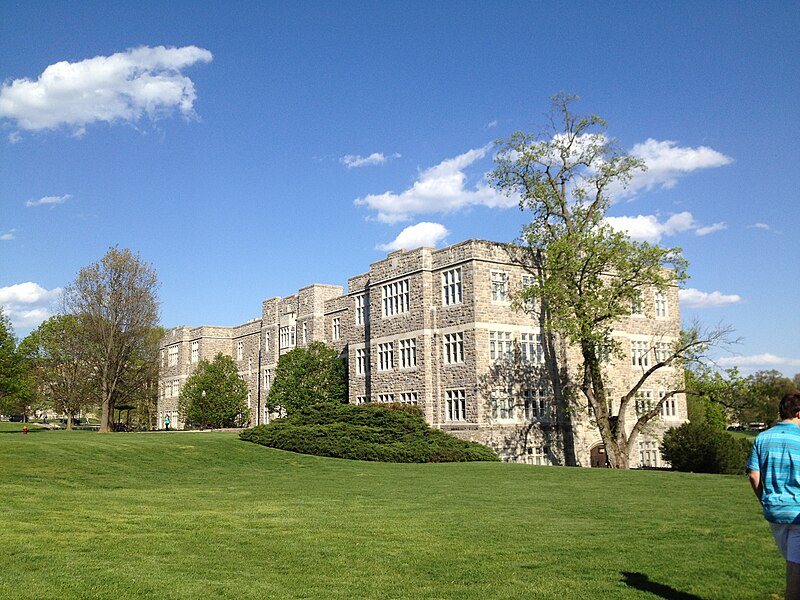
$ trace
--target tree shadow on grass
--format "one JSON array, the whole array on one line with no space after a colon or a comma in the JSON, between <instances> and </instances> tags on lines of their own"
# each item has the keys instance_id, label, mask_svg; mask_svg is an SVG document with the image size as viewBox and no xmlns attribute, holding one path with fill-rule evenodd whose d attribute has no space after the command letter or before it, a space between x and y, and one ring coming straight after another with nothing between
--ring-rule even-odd
<instances>
[{"instance_id":1,"label":"tree shadow on grass","mask_svg":"<svg viewBox=\"0 0 800 600\"><path fill-rule=\"evenodd\" d=\"M627 572L621 572L625 584L636 589L647 592L664 599L669 600L704 600L699 596L677 590L671 586L653 581L651 581L647 575L641 573Z\"/></svg>"}]
</instances>

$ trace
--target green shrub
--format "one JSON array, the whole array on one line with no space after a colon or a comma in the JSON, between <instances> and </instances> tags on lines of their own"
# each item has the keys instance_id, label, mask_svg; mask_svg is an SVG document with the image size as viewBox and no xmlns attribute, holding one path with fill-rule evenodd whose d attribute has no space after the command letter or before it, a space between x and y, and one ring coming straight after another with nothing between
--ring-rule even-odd
<instances>
[{"instance_id":1,"label":"green shrub","mask_svg":"<svg viewBox=\"0 0 800 600\"><path fill-rule=\"evenodd\" d=\"M243 431L240 435L241 439L271 447L305 454L359 460L406 463L484 461L498 461L496 454L484 445L463 440L428 426L421 410L413 406L401 404L365 405L335 404L317 404L300 409L287 417Z\"/></svg>"},{"instance_id":2,"label":"green shrub","mask_svg":"<svg viewBox=\"0 0 800 600\"><path fill-rule=\"evenodd\" d=\"M669 429L664 435L661 447L662 457L671 463L674 470L690 472L732 474L743 474L752 443L744 438L736 438L725 431L704 423L684 423L680 427Z\"/></svg>"}]
</instances>

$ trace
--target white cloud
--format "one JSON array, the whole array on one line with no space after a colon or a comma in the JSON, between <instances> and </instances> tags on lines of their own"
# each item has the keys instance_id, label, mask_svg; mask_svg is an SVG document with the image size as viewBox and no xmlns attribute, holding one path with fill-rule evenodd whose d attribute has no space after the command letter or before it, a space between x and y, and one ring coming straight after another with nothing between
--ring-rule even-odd
<instances>
[{"instance_id":1,"label":"white cloud","mask_svg":"<svg viewBox=\"0 0 800 600\"><path fill-rule=\"evenodd\" d=\"M53 314L53 308L55 304L61 297L61 288L47 290L38 284L30 281L0 288L0 303L15 329L25 329L35 327Z\"/></svg>"},{"instance_id":2,"label":"white cloud","mask_svg":"<svg viewBox=\"0 0 800 600\"><path fill-rule=\"evenodd\" d=\"M375 152L365 157L358 155L349 154L340 158L340 162L348 168L355 168L359 167L377 165L385 163L389 158L382 153ZM400 158L402 156L398 153L393 153L390 158Z\"/></svg>"},{"instance_id":3,"label":"white cloud","mask_svg":"<svg viewBox=\"0 0 800 600\"><path fill-rule=\"evenodd\" d=\"M377 246L376 249L387 252L402 249L409 250L424 246L429 246L434 247L448 235L449 231L441 224L429 222L421 222L417 224L407 227L401 231L394 241Z\"/></svg>"},{"instance_id":4,"label":"white cloud","mask_svg":"<svg viewBox=\"0 0 800 600\"><path fill-rule=\"evenodd\" d=\"M732 367L736 366L741 367L774 367L778 368L783 367L796 367L800 366L800 358L792 358L782 357L769 353L746 356L734 356L718 358L715 362L722 367Z\"/></svg>"},{"instance_id":5,"label":"white cloud","mask_svg":"<svg viewBox=\"0 0 800 600\"><path fill-rule=\"evenodd\" d=\"M72 195L68 194L61 196L46 196L41 198L37 200L32 200L30 199L25 202L25 207L31 207L43 205L49 205L54 206L58 204L61 204L72 198Z\"/></svg>"},{"instance_id":6,"label":"white cloud","mask_svg":"<svg viewBox=\"0 0 800 600\"><path fill-rule=\"evenodd\" d=\"M62 292L62 288L56 288L52 290L48 290L33 282L22 283L0 288L0 303L4 308L6 314L10 319L15 329L36 327L53 314L53 307L60 297Z\"/></svg>"},{"instance_id":7,"label":"white cloud","mask_svg":"<svg viewBox=\"0 0 800 600\"><path fill-rule=\"evenodd\" d=\"M695 232L697 236L704 236L714 232L727 229L727 224L723 222L719 222L711 225L710 226L698 227Z\"/></svg>"},{"instance_id":8,"label":"white cloud","mask_svg":"<svg viewBox=\"0 0 800 600\"><path fill-rule=\"evenodd\" d=\"M689 211L685 211L670 216L666 221L660 221L658 215L648 215L607 217L606 222L616 230L626 232L633 240L654 243L659 243L662 237L673 235L687 231L694 231L697 236L704 236L717 231L727 229L727 224L723 222L716 223L708 226L700 226Z\"/></svg>"},{"instance_id":9,"label":"white cloud","mask_svg":"<svg viewBox=\"0 0 800 600\"><path fill-rule=\"evenodd\" d=\"M489 207L508 207L517 205L517 200L499 193L489 186L484 176L471 190L466 188L468 178L465 169L487 155L493 144L488 144L481 148L474 149L423 170L410 188L398 194L391 192L357 198L354 203L377 211L377 220L390 224L409 220L416 214L440 214L453 212L471 206L481 205Z\"/></svg>"},{"instance_id":10,"label":"white cloud","mask_svg":"<svg viewBox=\"0 0 800 600\"><path fill-rule=\"evenodd\" d=\"M769 225L764 223L756 223L754 224L749 226L749 228L754 228L758 229L769 230L771 229Z\"/></svg>"},{"instance_id":11,"label":"white cloud","mask_svg":"<svg viewBox=\"0 0 800 600\"><path fill-rule=\"evenodd\" d=\"M7 241L15 239L15 235L16 229L12 229L8 231L1 234L0 235L0 241Z\"/></svg>"},{"instance_id":12,"label":"white cloud","mask_svg":"<svg viewBox=\"0 0 800 600\"><path fill-rule=\"evenodd\" d=\"M497 127L499 123L498 124L498 120L495 119L486 124L484 128L487 129L491 129Z\"/></svg>"},{"instance_id":13,"label":"white cloud","mask_svg":"<svg viewBox=\"0 0 800 600\"><path fill-rule=\"evenodd\" d=\"M658 188L670 189L676 185L679 178L698 170L723 166L731 163L733 159L717 151L705 146L695 148L678 146L675 141L660 141L649 138L645 142L634 145L629 154L645 161L648 168L645 172L640 171L635 174L625 190L617 190L619 197L632 196L642 190L648 191Z\"/></svg>"},{"instance_id":14,"label":"white cloud","mask_svg":"<svg viewBox=\"0 0 800 600\"><path fill-rule=\"evenodd\" d=\"M62 127L71 128L76 135L83 135L86 125L96 122L137 121L144 115L154 119L177 110L187 117L194 115L193 106L196 96L193 81L182 74L182 70L198 62L208 62L213 59L210 51L193 46L170 48L159 46L137 48L107 56L100 56L76 62L62 61L48 66L37 80L19 79L3 83L0 87L0 119L12 119L20 130L37 131ZM19 140L18 131L9 138L12 142Z\"/></svg>"},{"instance_id":15,"label":"white cloud","mask_svg":"<svg viewBox=\"0 0 800 600\"><path fill-rule=\"evenodd\" d=\"M711 292L705 292L692 288L678 290L680 304L684 307L695 308L709 308L718 307L742 302L742 298L737 294L723 294L717 291Z\"/></svg>"}]
</instances>

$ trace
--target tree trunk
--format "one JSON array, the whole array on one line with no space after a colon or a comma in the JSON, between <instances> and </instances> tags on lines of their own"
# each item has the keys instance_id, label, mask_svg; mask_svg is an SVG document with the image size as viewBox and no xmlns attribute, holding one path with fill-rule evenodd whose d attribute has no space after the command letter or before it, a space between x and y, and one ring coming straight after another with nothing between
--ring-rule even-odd
<instances>
[{"instance_id":1,"label":"tree trunk","mask_svg":"<svg viewBox=\"0 0 800 600\"><path fill-rule=\"evenodd\" d=\"M111 399L107 397L102 401L102 406L100 424L100 432L113 432L113 408L111 405Z\"/></svg>"}]
</instances>

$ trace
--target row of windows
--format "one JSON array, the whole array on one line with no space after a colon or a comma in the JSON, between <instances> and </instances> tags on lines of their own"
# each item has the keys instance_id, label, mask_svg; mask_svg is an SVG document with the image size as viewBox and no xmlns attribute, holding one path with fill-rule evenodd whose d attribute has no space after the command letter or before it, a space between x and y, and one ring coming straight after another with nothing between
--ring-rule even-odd
<instances>
[{"instance_id":1,"label":"row of windows","mask_svg":"<svg viewBox=\"0 0 800 600\"><path fill-rule=\"evenodd\" d=\"M653 407L653 394L651 390L640 390L636 392L634 400L635 404L635 411L637 416L641 416L650 411ZM677 405L674 396L663 401L660 408L660 416L666 419L673 418L677 418ZM666 392L661 390L658 395L659 401L663 398Z\"/></svg>"},{"instance_id":2,"label":"row of windows","mask_svg":"<svg viewBox=\"0 0 800 600\"><path fill-rule=\"evenodd\" d=\"M663 291L656 290L654 293L654 314L656 318L668 318L668 305L666 296ZM631 314L635 316L644 316L644 305L642 299L640 298L631 302Z\"/></svg>"},{"instance_id":3,"label":"row of windows","mask_svg":"<svg viewBox=\"0 0 800 600\"><path fill-rule=\"evenodd\" d=\"M526 332L520 334L520 357L523 362L528 362L536 364L544 364L545 359L542 333ZM512 332L508 331L489 331L489 349L490 359L493 361L510 359L513 355L513 344L514 340Z\"/></svg>"},{"instance_id":4,"label":"row of windows","mask_svg":"<svg viewBox=\"0 0 800 600\"><path fill-rule=\"evenodd\" d=\"M176 379L175 380L165 381L161 390L161 394L162 398L167 397L176 397L180 395L180 380Z\"/></svg>"},{"instance_id":5,"label":"row of windows","mask_svg":"<svg viewBox=\"0 0 800 600\"><path fill-rule=\"evenodd\" d=\"M516 421L523 418L527 421L538 420L549 421L551 417L551 405L550 396L545 388L527 388L522 390L521 402L518 402L514 395L513 390L509 388L492 390L491 399L492 418L496 420Z\"/></svg>"},{"instance_id":6,"label":"row of windows","mask_svg":"<svg viewBox=\"0 0 800 600\"><path fill-rule=\"evenodd\" d=\"M386 394L379 394L377 397L377 402L382 403L391 403L398 402L407 404L418 405L418 392L402 392L396 394L392 393ZM355 402L357 404L364 404L370 401L368 396L357 396Z\"/></svg>"},{"instance_id":7,"label":"row of windows","mask_svg":"<svg viewBox=\"0 0 800 600\"><path fill-rule=\"evenodd\" d=\"M656 342L651 346L648 341L640 340L631 340L631 364L635 366L650 367L651 353L655 358L656 362L664 362L672 355L672 345L668 342Z\"/></svg>"}]
</instances>

